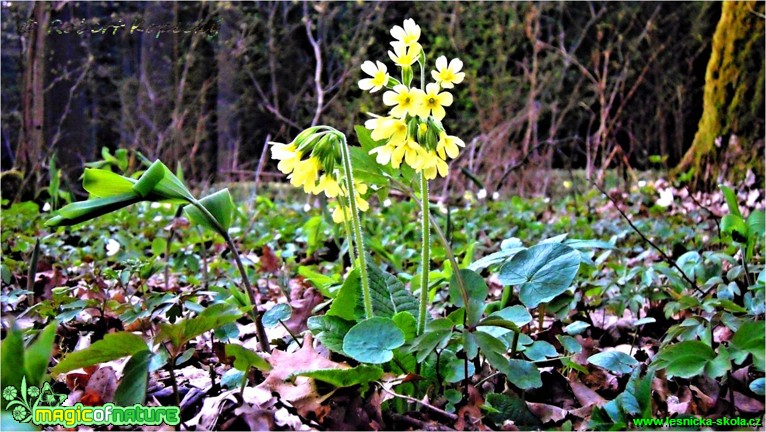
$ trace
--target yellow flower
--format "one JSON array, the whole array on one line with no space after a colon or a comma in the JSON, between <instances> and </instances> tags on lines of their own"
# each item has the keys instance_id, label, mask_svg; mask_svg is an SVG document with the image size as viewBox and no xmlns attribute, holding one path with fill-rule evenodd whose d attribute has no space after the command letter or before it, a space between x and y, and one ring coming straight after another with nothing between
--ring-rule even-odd
<instances>
[{"instance_id":1,"label":"yellow flower","mask_svg":"<svg viewBox=\"0 0 766 432\"><path fill-rule=\"evenodd\" d=\"M391 44L395 51L388 51L389 56L396 65L400 67L409 67L417 61L422 48L419 44L415 44L408 46L401 42L396 41L391 43Z\"/></svg>"},{"instance_id":2,"label":"yellow flower","mask_svg":"<svg viewBox=\"0 0 766 432\"><path fill-rule=\"evenodd\" d=\"M458 147L465 147L465 143L459 138L455 136L450 136L443 132L440 135L439 140L437 144L436 150L440 157L445 160L448 155L452 159L458 156L459 151Z\"/></svg>"},{"instance_id":3,"label":"yellow flower","mask_svg":"<svg viewBox=\"0 0 766 432\"><path fill-rule=\"evenodd\" d=\"M345 210L339 205L337 205L334 210L332 214L332 218L335 223L339 224L344 223L347 219L349 215L349 211L347 210L343 211Z\"/></svg>"},{"instance_id":4,"label":"yellow flower","mask_svg":"<svg viewBox=\"0 0 766 432\"><path fill-rule=\"evenodd\" d=\"M413 19L406 19L403 24L403 28L400 26L394 26L390 32L393 37L407 46L409 46L418 41L421 34L420 26L417 25Z\"/></svg>"},{"instance_id":5,"label":"yellow flower","mask_svg":"<svg viewBox=\"0 0 766 432\"><path fill-rule=\"evenodd\" d=\"M386 86L389 80L389 76L386 65L377 60L375 64L371 61L366 61L361 65L361 69L373 78L366 78L362 79L357 83L361 90L369 90L374 93L375 92Z\"/></svg>"},{"instance_id":6,"label":"yellow flower","mask_svg":"<svg viewBox=\"0 0 766 432\"><path fill-rule=\"evenodd\" d=\"M312 192L314 194L319 194L324 192L326 196L331 198L336 197L341 193L341 188L339 184L332 175L327 174L323 174L319 179L318 183Z\"/></svg>"},{"instance_id":7,"label":"yellow flower","mask_svg":"<svg viewBox=\"0 0 766 432\"><path fill-rule=\"evenodd\" d=\"M453 88L454 84L458 84L462 82L466 74L460 71L463 65L462 61L456 58L451 60L448 65L446 56L440 56L436 62L437 71L432 71L432 76L436 82L444 88Z\"/></svg>"},{"instance_id":8,"label":"yellow flower","mask_svg":"<svg viewBox=\"0 0 766 432\"><path fill-rule=\"evenodd\" d=\"M453 98L451 94L447 92L439 92L440 88L438 84L431 83L426 86L426 92L421 97L421 105L417 108L417 113L420 117L425 118L430 114L437 120L441 120L445 117L446 113L443 106L449 106L453 103Z\"/></svg>"},{"instance_id":9,"label":"yellow flower","mask_svg":"<svg viewBox=\"0 0 766 432\"><path fill-rule=\"evenodd\" d=\"M289 177L293 186L298 187L303 186L305 192L309 193L316 188L316 182L319 175L319 171L321 167L321 162L316 157L309 157L311 158L296 163L293 172Z\"/></svg>"},{"instance_id":10,"label":"yellow flower","mask_svg":"<svg viewBox=\"0 0 766 432\"><path fill-rule=\"evenodd\" d=\"M365 127L372 130L371 136L374 141L381 141L383 140L396 142L403 141L407 136L407 124L403 120L391 117L380 117L367 120L365 123Z\"/></svg>"},{"instance_id":11,"label":"yellow flower","mask_svg":"<svg viewBox=\"0 0 766 432\"><path fill-rule=\"evenodd\" d=\"M288 174L292 172L297 164L300 160L302 155L300 151L297 151L295 144L272 143L271 151L272 153L272 159L279 160L278 169L284 174Z\"/></svg>"},{"instance_id":12,"label":"yellow flower","mask_svg":"<svg viewBox=\"0 0 766 432\"><path fill-rule=\"evenodd\" d=\"M418 143L413 140L408 138L408 139L400 143L392 152L391 159L392 167L396 169L401 165L403 159L410 166L416 170L421 164L421 155L425 153L422 147Z\"/></svg>"},{"instance_id":13,"label":"yellow flower","mask_svg":"<svg viewBox=\"0 0 766 432\"><path fill-rule=\"evenodd\" d=\"M393 152L396 150L397 146L393 141L389 141L387 144L377 147L376 147L369 151L370 155L376 154L376 162L382 165L387 165L391 161Z\"/></svg>"},{"instance_id":14,"label":"yellow flower","mask_svg":"<svg viewBox=\"0 0 766 432\"><path fill-rule=\"evenodd\" d=\"M402 118L409 114L412 116L416 115L421 105L421 101L423 97L423 92L415 88L408 88L406 85L400 84L394 87L392 91L386 91L383 95L383 101L386 106L393 106L390 113L395 117Z\"/></svg>"},{"instance_id":15,"label":"yellow flower","mask_svg":"<svg viewBox=\"0 0 766 432\"><path fill-rule=\"evenodd\" d=\"M444 160L438 156L435 152L431 151L432 152L423 152L419 159L419 165L416 169L423 172L426 179L431 180L436 178L437 172L442 177L446 177L448 170L448 166Z\"/></svg>"},{"instance_id":16,"label":"yellow flower","mask_svg":"<svg viewBox=\"0 0 766 432\"><path fill-rule=\"evenodd\" d=\"M338 224L343 223L350 218L350 211L348 203L344 203L344 206L341 206L339 202L332 214L332 218L334 222ZM363 212L367 211L369 208L369 203L357 193L356 198L357 208Z\"/></svg>"}]
</instances>

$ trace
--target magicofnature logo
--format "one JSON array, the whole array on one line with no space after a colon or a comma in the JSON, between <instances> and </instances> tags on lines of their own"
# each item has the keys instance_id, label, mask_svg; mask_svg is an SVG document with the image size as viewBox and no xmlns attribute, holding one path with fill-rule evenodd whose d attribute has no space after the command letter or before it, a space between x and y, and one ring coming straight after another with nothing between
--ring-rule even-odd
<instances>
[{"instance_id":1,"label":"magicofnature logo","mask_svg":"<svg viewBox=\"0 0 766 432\"><path fill-rule=\"evenodd\" d=\"M25 376L18 389L14 386L5 386L2 391L2 397L6 402L5 409L10 412L14 420L20 423L31 423L38 426L60 426L71 428L82 425L90 426L107 425L140 426L155 426L163 424L176 425L180 424L180 409L176 407L148 407L137 404L125 407L115 405L111 403L93 407L78 403L73 406L61 406L66 399L66 395L55 393L47 382L41 387L27 385Z\"/></svg>"}]
</instances>

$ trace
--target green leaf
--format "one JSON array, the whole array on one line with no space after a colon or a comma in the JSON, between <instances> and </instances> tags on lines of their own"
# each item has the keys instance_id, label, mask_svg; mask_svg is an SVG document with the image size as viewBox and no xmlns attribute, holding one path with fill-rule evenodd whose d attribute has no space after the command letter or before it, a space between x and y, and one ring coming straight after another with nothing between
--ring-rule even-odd
<instances>
[{"instance_id":1,"label":"green leaf","mask_svg":"<svg viewBox=\"0 0 766 432\"><path fill-rule=\"evenodd\" d=\"M128 361L123 370L123 376L115 392L114 399L114 403L119 406L131 406L135 404L143 404L146 398L147 384L149 376L149 364L153 354L149 349L134 354Z\"/></svg>"},{"instance_id":2,"label":"green leaf","mask_svg":"<svg viewBox=\"0 0 766 432\"><path fill-rule=\"evenodd\" d=\"M489 334L481 331L477 331L473 333L477 345L491 365L501 372L507 375L511 374L510 366L508 359L503 355L506 351L506 346L500 340Z\"/></svg>"},{"instance_id":3,"label":"green leaf","mask_svg":"<svg viewBox=\"0 0 766 432\"><path fill-rule=\"evenodd\" d=\"M690 378L702 374L708 364L715 359L716 355L712 348L708 345L700 341L686 341L662 348L654 359L653 364L655 367L666 370L668 377L678 376L684 378Z\"/></svg>"},{"instance_id":4,"label":"green leaf","mask_svg":"<svg viewBox=\"0 0 766 432\"><path fill-rule=\"evenodd\" d=\"M35 341L24 351L24 364L27 380L30 385L41 386L50 361L56 333L57 323L54 321L45 327L40 333Z\"/></svg>"},{"instance_id":5,"label":"green leaf","mask_svg":"<svg viewBox=\"0 0 766 432\"><path fill-rule=\"evenodd\" d=\"M588 362L595 365L610 371L620 373L622 374L631 372L638 363L636 359L620 351L613 350L598 353L589 357Z\"/></svg>"},{"instance_id":6,"label":"green leaf","mask_svg":"<svg viewBox=\"0 0 766 432\"><path fill-rule=\"evenodd\" d=\"M344 339L343 344L343 351L349 356L360 362L366 363L379 364L390 361L393 357L393 350L403 345L405 341L403 332L398 327L394 321L389 318L379 317L373 317L357 324L349 330Z\"/></svg>"},{"instance_id":7,"label":"green leaf","mask_svg":"<svg viewBox=\"0 0 766 432\"><path fill-rule=\"evenodd\" d=\"M541 387L542 385L541 374L538 368L532 362L523 360L514 359L510 359L508 368L507 377L510 382L523 390L527 390Z\"/></svg>"},{"instance_id":8,"label":"green leaf","mask_svg":"<svg viewBox=\"0 0 766 432\"><path fill-rule=\"evenodd\" d=\"M729 214L736 216L741 218L742 216L739 209L737 200L735 192L727 186L722 184L718 186L722 192L729 209Z\"/></svg>"},{"instance_id":9,"label":"green leaf","mask_svg":"<svg viewBox=\"0 0 766 432\"><path fill-rule=\"evenodd\" d=\"M116 195L133 194L133 187L136 182L136 180L125 177L115 173L109 170L86 168L83 175L83 188L93 197L107 197Z\"/></svg>"},{"instance_id":10,"label":"green leaf","mask_svg":"<svg viewBox=\"0 0 766 432\"><path fill-rule=\"evenodd\" d=\"M417 322L414 316L410 312L404 311L396 314L392 317L392 319L400 329L403 333L405 337L405 341L409 341L415 338L417 334Z\"/></svg>"},{"instance_id":11,"label":"green leaf","mask_svg":"<svg viewBox=\"0 0 766 432\"><path fill-rule=\"evenodd\" d=\"M524 354L532 361L543 361L549 358L557 357L559 355L554 346L546 341L541 340L537 340L524 350Z\"/></svg>"},{"instance_id":12,"label":"green leaf","mask_svg":"<svg viewBox=\"0 0 766 432\"><path fill-rule=\"evenodd\" d=\"M516 326L521 327L527 324L532 321L532 317L527 308L520 305L514 305L495 312L490 315L491 318L496 316L513 322Z\"/></svg>"},{"instance_id":13,"label":"green leaf","mask_svg":"<svg viewBox=\"0 0 766 432\"><path fill-rule=\"evenodd\" d=\"M129 193L102 198L93 199L69 204L61 209L52 217L46 221L45 225L50 227L75 225L95 218L141 201L140 197L133 192Z\"/></svg>"},{"instance_id":14,"label":"green leaf","mask_svg":"<svg viewBox=\"0 0 766 432\"><path fill-rule=\"evenodd\" d=\"M754 393L763 397L766 392L766 378L761 377L751 382L749 386L750 390Z\"/></svg>"},{"instance_id":15,"label":"green leaf","mask_svg":"<svg viewBox=\"0 0 766 432\"><path fill-rule=\"evenodd\" d=\"M164 178L165 174L168 170L164 164L161 161L157 160L143 173L136 183L132 186L132 190L141 197L144 198L155 189L155 186Z\"/></svg>"},{"instance_id":16,"label":"green leaf","mask_svg":"<svg viewBox=\"0 0 766 432\"><path fill-rule=\"evenodd\" d=\"M731 345L734 349L752 354L754 367L764 372L764 361L765 359L764 344L766 344L764 333L766 329L763 321L747 321L740 327L731 339Z\"/></svg>"},{"instance_id":17,"label":"green leaf","mask_svg":"<svg viewBox=\"0 0 766 432\"><path fill-rule=\"evenodd\" d=\"M339 317L349 321L355 321L364 317L364 307L361 298L361 281L358 267L350 272L337 294L330 307L326 315Z\"/></svg>"},{"instance_id":18,"label":"green leaf","mask_svg":"<svg viewBox=\"0 0 766 432\"><path fill-rule=\"evenodd\" d=\"M191 206L187 206L183 209L192 221L216 232L220 232L220 229L216 226L216 222L225 232L230 228L235 208L232 198L228 189L226 188L200 199L199 202L212 216L215 220L212 220L198 208Z\"/></svg>"},{"instance_id":19,"label":"green leaf","mask_svg":"<svg viewBox=\"0 0 766 432\"><path fill-rule=\"evenodd\" d=\"M180 350L186 342L206 332L235 321L241 317L243 313L238 309L226 303L218 303L208 307L201 313L197 317L181 320L173 324L160 324L160 330L154 340L155 344L164 341L170 341L173 346L176 350Z\"/></svg>"},{"instance_id":20,"label":"green leaf","mask_svg":"<svg viewBox=\"0 0 766 432\"><path fill-rule=\"evenodd\" d=\"M575 321L564 328L567 334L572 335L577 335L582 333L591 325L582 321Z\"/></svg>"},{"instance_id":21,"label":"green leaf","mask_svg":"<svg viewBox=\"0 0 766 432\"><path fill-rule=\"evenodd\" d=\"M730 235L735 242L744 243L748 240L748 226L743 219L739 216L731 214L726 214L721 220L721 229L722 233Z\"/></svg>"},{"instance_id":22,"label":"green leaf","mask_svg":"<svg viewBox=\"0 0 766 432\"><path fill-rule=\"evenodd\" d=\"M322 315L320 316L314 316L309 318L307 324L309 329L323 345L331 351L345 355L347 354L343 351L343 340L346 335L353 325L353 322L334 316Z\"/></svg>"},{"instance_id":23,"label":"green leaf","mask_svg":"<svg viewBox=\"0 0 766 432\"><path fill-rule=\"evenodd\" d=\"M25 374L24 361L24 353L23 334L14 321L0 347L0 356L2 366L0 369L0 376L3 386L8 386L12 385L18 389ZM3 407L8 402L3 400Z\"/></svg>"},{"instance_id":24,"label":"green leaf","mask_svg":"<svg viewBox=\"0 0 766 432\"><path fill-rule=\"evenodd\" d=\"M582 345L574 338L570 336L558 335L557 334L557 338L564 348L568 353L580 353L582 350Z\"/></svg>"},{"instance_id":25,"label":"green leaf","mask_svg":"<svg viewBox=\"0 0 766 432\"><path fill-rule=\"evenodd\" d=\"M502 426L506 420L512 420L515 425L530 427L534 429L542 427L542 423L529 409L525 401L520 398L508 396L504 394L492 393L486 394L486 404L495 409L487 415L487 418L498 426Z\"/></svg>"},{"instance_id":26,"label":"green leaf","mask_svg":"<svg viewBox=\"0 0 766 432\"><path fill-rule=\"evenodd\" d=\"M488 292L488 288L484 280L480 275L473 271L468 269L460 269L460 274L464 283L466 292L462 293L455 274L451 277L449 286L450 300L453 304L459 307L465 307L467 312L467 321L468 325L475 325L480 320L486 306L486 300ZM465 305L464 297L467 297L469 304Z\"/></svg>"},{"instance_id":27,"label":"green leaf","mask_svg":"<svg viewBox=\"0 0 766 432\"><path fill-rule=\"evenodd\" d=\"M325 225L324 218L319 215L311 218L303 225L303 231L306 237L307 245L306 254L310 256L320 247L323 245L323 234Z\"/></svg>"},{"instance_id":28,"label":"green leaf","mask_svg":"<svg viewBox=\"0 0 766 432\"><path fill-rule=\"evenodd\" d=\"M381 378L384 372L380 367L367 365L360 365L349 369L323 369L307 371L299 371L295 372L290 376L304 376L327 383L337 388L350 387L357 385L367 386L369 382L377 380Z\"/></svg>"},{"instance_id":29,"label":"green leaf","mask_svg":"<svg viewBox=\"0 0 766 432\"><path fill-rule=\"evenodd\" d=\"M746 222L748 227L748 232L751 238L751 241L753 241L757 238L763 237L766 229L766 215L763 210L754 210L749 215Z\"/></svg>"},{"instance_id":30,"label":"green leaf","mask_svg":"<svg viewBox=\"0 0 766 432\"><path fill-rule=\"evenodd\" d=\"M579 268L580 260L578 252L567 246L557 243L544 243L532 247L517 254L507 263L501 267L498 279L505 285L520 285L520 301L528 307L535 307L541 303L550 301L567 290L573 282Z\"/></svg>"},{"instance_id":31,"label":"green leaf","mask_svg":"<svg viewBox=\"0 0 766 432\"><path fill-rule=\"evenodd\" d=\"M248 372L252 366L262 371L267 371L272 369L272 366L255 352L240 345L232 344L225 344L225 353L227 357L234 357L233 367L244 372Z\"/></svg>"},{"instance_id":32,"label":"green leaf","mask_svg":"<svg viewBox=\"0 0 766 432\"><path fill-rule=\"evenodd\" d=\"M416 358L417 362L422 363L434 350L438 346L444 347L448 342L452 334L453 323L449 319L441 318L427 323L425 332L421 335L414 339L409 349L410 352L416 353Z\"/></svg>"},{"instance_id":33,"label":"green leaf","mask_svg":"<svg viewBox=\"0 0 766 432\"><path fill-rule=\"evenodd\" d=\"M285 303L281 303L276 305L269 310L263 314L262 321L263 325L267 328L272 328L278 326L280 321L284 321L288 320L291 316L291 308L289 304Z\"/></svg>"},{"instance_id":34,"label":"green leaf","mask_svg":"<svg viewBox=\"0 0 766 432\"><path fill-rule=\"evenodd\" d=\"M368 254L367 259L367 268L369 277L371 296L374 314L378 316L389 318L400 312L405 311L410 312L413 316L417 316L418 312L418 304L416 299L399 279L392 275L381 270Z\"/></svg>"},{"instance_id":35,"label":"green leaf","mask_svg":"<svg viewBox=\"0 0 766 432\"><path fill-rule=\"evenodd\" d=\"M137 353L148 349L147 344L142 337L129 332L107 333L102 340L96 342L85 349L68 354L52 369L51 373L53 376L76 369L94 365L133 355Z\"/></svg>"}]
</instances>

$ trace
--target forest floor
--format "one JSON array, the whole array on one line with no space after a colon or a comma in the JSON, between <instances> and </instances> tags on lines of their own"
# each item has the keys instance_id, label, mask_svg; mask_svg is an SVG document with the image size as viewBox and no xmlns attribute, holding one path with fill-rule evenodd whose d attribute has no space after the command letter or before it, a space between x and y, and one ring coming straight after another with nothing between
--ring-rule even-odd
<instances>
[{"instance_id":1,"label":"forest floor","mask_svg":"<svg viewBox=\"0 0 766 432\"><path fill-rule=\"evenodd\" d=\"M246 197L235 214L229 233L237 244L262 311L271 353L263 353L231 251L214 232L196 228L167 204L139 204L70 228L47 229L43 224L50 214L31 201L2 208L2 386L23 380L66 397L65 405L144 402L147 406L180 406L182 430L487 430L660 429L660 425L637 425L636 419L693 419L714 429L730 429L732 419L756 419L744 429L762 429L764 412L764 281L763 224L764 191L750 178L729 197L720 192L693 195L662 180L643 182L627 191L609 189L608 196L588 186L563 185L561 198L499 199L469 193L453 202L432 205L433 213L460 265L485 281L487 317L504 317L506 324L486 327L493 340L472 348L461 302L451 291L453 275L444 246L434 238L430 267L429 302L431 341L406 331L414 314L400 311L392 316L407 340L389 350L393 359L360 363L342 351L350 346L341 343L355 319L354 310L340 310L343 287L352 285L344 231L321 206L268 187L257 197ZM421 240L417 203L394 197L373 201L363 220L373 273L386 275L391 295L417 295ZM522 252L528 255L547 243L565 245L579 260L574 280L552 299L529 306L516 282L509 285L502 269ZM25 427L22 410L10 408L4 391L3 429ZM496 341L502 343L495 353L485 347ZM408 293L393 293L401 283ZM170 430L169 426L136 428Z\"/></svg>"}]
</instances>

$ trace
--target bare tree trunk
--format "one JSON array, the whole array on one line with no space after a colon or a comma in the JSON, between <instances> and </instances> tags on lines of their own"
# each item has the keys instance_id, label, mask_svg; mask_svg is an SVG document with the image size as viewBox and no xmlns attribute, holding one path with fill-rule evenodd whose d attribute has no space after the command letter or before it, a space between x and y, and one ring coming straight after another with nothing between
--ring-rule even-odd
<instances>
[{"instance_id":1,"label":"bare tree trunk","mask_svg":"<svg viewBox=\"0 0 766 432\"><path fill-rule=\"evenodd\" d=\"M35 25L30 26L29 38L27 42L22 103L22 127L19 145L17 151L16 167L21 170L31 174L35 165L41 159L44 143L44 101L45 51L46 31L50 17L50 13L47 2L39 2L34 5L32 14Z\"/></svg>"},{"instance_id":2,"label":"bare tree trunk","mask_svg":"<svg viewBox=\"0 0 766 432\"><path fill-rule=\"evenodd\" d=\"M240 36L238 30L238 25L240 13L236 6L221 7L219 11L222 20L219 36L220 40L216 54L218 68L216 108L217 122L217 164L218 178L222 180L228 178L228 173L237 171L238 167L239 150L241 142L240 131L240 121L237 108L237 102L241 93L241 84L239 73L241 68L239 56L232 55L233 49L236 45Z\"/></svg>"},{"instance_id":3,"label":"bare tree trunk","mask_svg":"<svg viewBox=\"0 0 766 432\"><path fill-rule=\"evenodd\" d=\"M57 161L70 178L77 178L82 171L83 165L95 155L95 146L90 137L91 128L88 120L86 91L91 62L90 57L83 46L84 42L82 38L91 35L59 34L53 33L49 34L46 48L48 64L46 68L45 83L51 83L45 94L45 124L43 137L49 148L41 154L41 159L48 153L57 154ZM73 4L68 4L54 11L56 20L67 23L82 11Z\"/></svg>"}]
</instances>

